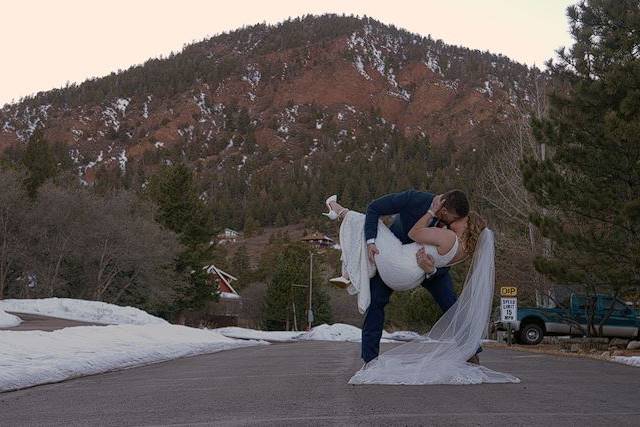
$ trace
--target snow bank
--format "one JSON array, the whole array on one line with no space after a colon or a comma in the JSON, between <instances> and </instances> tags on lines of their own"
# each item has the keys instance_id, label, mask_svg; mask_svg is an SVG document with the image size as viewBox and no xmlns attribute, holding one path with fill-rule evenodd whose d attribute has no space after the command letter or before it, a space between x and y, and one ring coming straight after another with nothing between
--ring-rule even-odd
<instances>
[{"instance_id":1,"label":"snow bank","mask_svg":"<svg viewBox=\"0 0 640 427\"><path fill-rule=\"evenodd\" d=\"M9 328L14 327L20 324L21 323L21 319L13 315L9 314L4 311L0 309L0 328Z\"/></svg>"},{"instance_id":2,"label":"snow bank","mask_svg":"<svg viewBox=\"0 0 640 427\"><path fill-rule=\"evenodd\" d=\"M213 331L230 338L243 339L262 340L276 342L291 342L295 340L305 332L297 331L266 331L250 329L238 327L226 327L222 328L212 329Z\"/></svg>"},{"instance_id":3,"label":"snow bank","mask_svg":"<svg viewBox=\"0 0 640 427\"><path fill-rule=\"evenodd\" d=\"M399 341L411 341L420 337L420 334L412 331L398 331L390 333L383 331L382 337L390 340Z\"/></svg>"},{"instance_id":4,"label":"snow bank","mask_svg":"<svg viewBox=\"0 0 640 427\"><path fill-rule=\"evenodd\" d=\"M12 299L0 300L0 310L10 311L20 313L36 314L72 320L106 324L123 324L144 325L148 324L169 325L165 320L151 315L142 310L132 307L124 307L97 301L91 301L63 298L45 298L43 299Z\"/></svg>"},{"instance_id":5,"label":"snow bank","mask_svg":"<svg viewBox=\"0 0 640 427\"><path fill-rule=\"evenodd\" d=\"M212 331L176 325L132 325L86 326L67 328L51 332L35 331L0 331L0 382L0 392L19 389L36 385L60 381L76 377L160 362L182 357L215 352L235 348L263 344L263 342L230 339Z\"/></svg>"},{"instance_id":6,"label":"snow bank","mask_svg":"<svg viewBox=\"0 0 640 427\"><path fill-rule=\"evenodd\" d=\"M325 324L317 326L297 338L299 340L339 341L354 342L360 342L362 332L360 328L346 324L337 323L331 325ZM389 337L393 335L383 331L383 337L381 342L392 342L395 340Z\"/></svg>"},{"instance_id":7,"label":"snow bank","mask_svg":"<svg viewBox=\"0 0 640 427\"><path fill-rule=\"evenodd\" d=\"M639 367L640 367L640 356L613 356L612 361L632 366Z\"/></svg>"},{"instance_id":8,"label":"snow bank","mask_svg":"<svg viewBox=\"0 0 640 427\"><path fill-rule=\"evenodd\" d=\"M239 339L245 339L262 340L274 342L291 342L299 340L318 341L336 341L357 342L361 342L361 329L351 325L345 324L337 323L332 325L324 324L315 327L310 331L306 332L282 331L266 331L235 327L229 327L213 329L214 331L227 337ZM408 331L401 331L390 333L383 331L382 342L410 341L419 337L419 333Z\"/></svg>"}]
</instances>

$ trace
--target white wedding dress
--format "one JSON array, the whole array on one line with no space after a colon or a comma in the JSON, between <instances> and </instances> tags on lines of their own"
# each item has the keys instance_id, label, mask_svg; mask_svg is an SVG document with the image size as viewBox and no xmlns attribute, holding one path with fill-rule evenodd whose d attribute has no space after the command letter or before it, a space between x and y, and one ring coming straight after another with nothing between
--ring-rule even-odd
<instances>
[{"instance_id":1,"label":"white wedding dress","mask_svg":"<svg viewBox=\"0 0 640 427\"><path fill-rule=\"evenodd\" d=\"M444 255L440 255L436 246L414 243L404 244L379 220L376 241L379 254L375 256L375 264L370 262L368 258L364 232L365 215L354 211L349 211L345 216L340 228L340 244L342 252L342 262L343 276L348 277L351 283L347 290L352 295L358 294L358 308L360 313L364 313L370 304L370 294L369 279L373 277L377 271L384 282L392 289L396 291L403 291L419 287L425 277L425 272L417 265L416 254L423 246L428 254L432 256L436 268L447 266L454 258L458 250L459 242L457 238L451 250Z\"/></svg>"},{"instance_id":2,"label":"white wedding dress","mask_svg":"<svg viewBox=\"0 0 640 427\"><path fill-rule=\"evenodd\" d=\"M389 350L367 364L350 379L349 384L398 384L413 385L438 384L520 383L519 379L509 374L497 372L482 366L465 362L479 349L488 325L492 304L495 276L495 255L494 236L492 230L486 229L480 233L470 269L466 277L463 290L456 302L435 324L427 335ZM376 244L380 252L376 259L376 266L371 265L367 259L363 227L364 215L349 211L340 229L340 242L343 253L343 264L355 290L354 279L359 281L359 305L361 293L369 291L368 279L374 275L376 267L385 283L395 290L398 283L402 289L409 289L419 285L424 275L417 277L415 254L417 244L403 245L384 224L379 223ZM437 265L445 260L446 256L434 256ZM428 245L424 248L433 256L433 251ZM410 271L401 271L404 265ZM357 225L362 222L359 232Z\"/></svg>"}]
</instances>

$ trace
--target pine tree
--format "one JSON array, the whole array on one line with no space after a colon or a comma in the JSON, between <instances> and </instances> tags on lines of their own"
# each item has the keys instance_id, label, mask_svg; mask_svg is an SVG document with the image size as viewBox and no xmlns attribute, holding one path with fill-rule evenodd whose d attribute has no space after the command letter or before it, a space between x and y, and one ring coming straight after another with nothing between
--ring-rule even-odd
<instances>
[{"instance_id":1,"label":"pine tree","mask_svg":"<svg viewBox=\"0 0 640 427\"><path fill-rule=\"evenodd\" d=\"M536 261L536 268L560 284L577 284L585 286L591 296L604 287L617 294L628 287L640 285L640 159L640 12L640 2L636 0L585 0L567 10L575 44L568 50L559 51L559 62L549 64L551 73L558 83L551 95L549 118L533 122L536 140L547 146L552 156L541 161L529 159L523 163L524 184L543 208L542 213L532 213L532 220L553 243L553 255Z\"/></svg>"},{"instance_id":2,"label":"pine tree","mask_svg":"<svg viewBox=\"0 0 640 427\"><path fill-rule=\"evenodd\" d=\"M263 327L268 330L290 330L296 324L300 330L307 324L306 313L308 306L308 288L298 286L307 286L309 279L309 252L307 247L300 244L295 243L286 245L280 248L280 252L275 261L275 267L268 284L264 302L263 317ZM321 285L319 272L321 268L320 261L314 257L313 296L314 325L329 322L331 318L331 312L328 295ZM295 306L295 323L294 320L294 304Z\"/></svg>"},{"instance_id":3,"label":"pine tree","mask_svg":"<svg viewBox=\"0 0 640 427\"><path fill-rule=\"evenodd\" d=\"M213 233L210 219L205 206L199 198L191 170L183 164L178 164L173 166L167 166L151 179L148 189L150 197L159 207L158 221L164 226L178 234L180 242L185 248L176 261L176 270L187 275L188 279L187 283L179 290L180 298L174 309L195 309L203 307L207 301L217 300L217 290L213 284L207 283L207 275L203 268L212 258L211 248L209 244L210 237Z\"/></svg>"},{"instance_id":4,"label":"pine tree","mask_svg":"<svg viewBox=\"0 0 640 427\"><path fill-rule=\"evenodd\" d=\"M260 226L260 223L251 216L249 215L245 220L243 230L246 237L251 237L257 230Z\"/></svg>"},{"instance_id":5,"label":"pine tree","mask_svg":"<svg viewBox=\"0 0 640 427\"><path fill-rule=\"evenodd\" d=\"M35 198L38 188L48 179L55 176L57 172L57 163L50 146L43 137L42 133L38 128L34 133L29 140L23 158L23 162L28 171L28 175L25 181L26 188L28 193L31 198Z\"/></svg>"},{"instance_id":6,"label":"pine tree","mask_svg":"<svg viewBox=\"0 0 640 427\"><path fill-rule=\"evenodd\" d=\"M241 289L243 285L250 281L252 276L252 272L250 266L248 253L245 245L241 245L236 251L233 256L230 263L233 275L235 275L239 279L237 284L236 289Z\"/></svg>"}]
</instances>

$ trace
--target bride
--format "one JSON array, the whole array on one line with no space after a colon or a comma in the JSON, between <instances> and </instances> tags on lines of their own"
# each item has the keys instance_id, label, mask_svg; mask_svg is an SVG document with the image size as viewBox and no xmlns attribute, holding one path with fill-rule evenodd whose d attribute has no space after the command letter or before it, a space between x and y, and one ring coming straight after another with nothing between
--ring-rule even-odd
<instances>
[{"instance_id":1,"label":"bride","mask_svg":"<svg viewBox=\"0 0 640 427\"><path fill-rule=\"evenodd\" d=\"M422 246L433 259L436 267L450 266L472 256L472 262L461 294L456 303L437 321L428 334L384 353L367 364L351 378L350 384L458 384L519 382L518 378L477 365L466 362L476 351L480 345L490 317L494 286L494 237L481 216L474 212L449 224L449 229L428 227L443 205L442 196L437 196L428 212L415 224L408 234L414 243L404 244L379 220L376 242L379 251L373 262L368 258L364 233L365 215L345 208L337 203L336 196L331 196L326 202L329 209L328 218L343 220L340 229L340 244L342 251L342 277L331 281L344 284L350 294L358 294L358 307L362 314L366 311L370 301L369 280L377 271L385 283L394 290L408 290L419 286L424 278L424 271L417 265L415 254Z\"/></svg>"},{"instance_id":2,"label":"bride","mask_svg":"<svg viewBox=\"0 0 640 427\"><path fill-rule=\"evenodd\" d=\"M377 270L384 282L395 291L403 291L418 287L424 279L424 273L415 260L415 255L422 246L428 255L432 256L436 268L450 266L462 261L474 252L480 232L487 227L484 219L475 212L451 222L448 229L444 228L428 227L443 205L442 196L436 196L431 207L424 216L420 218L407 235L415 242L403 245L400 241L383 223L379 221L376 242L379 252L375 257L375 263L368 258L364 236L365 215L345 208L336 202L335 195L326 200L330 210L328 217L336 219L343 218L340 230L340 243L342 251L342 277L331 279L331 281L346 288L350 294L358 294L358 308L361 313L365 312L370 302L369 279L373 277Z\"/></svg>"}]
</instances>

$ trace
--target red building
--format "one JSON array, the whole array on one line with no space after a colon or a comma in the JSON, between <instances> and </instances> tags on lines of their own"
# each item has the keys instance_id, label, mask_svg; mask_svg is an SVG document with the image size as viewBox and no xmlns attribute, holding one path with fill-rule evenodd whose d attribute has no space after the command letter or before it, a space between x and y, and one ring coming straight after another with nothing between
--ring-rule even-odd
<instances>
[{"instance_id":1,"label":"red building","mask_svg":"<svg viewBox=\"0 0 640 427\"><path fill-rule=\"evenodd\" d=\"M219 291L221 299L240 299L240 296L230 283L238 280L238 279L216 267L215 265L211 265L204 268L210 276L210 280L217 284Z\"/></svg>"}]
</instances>

